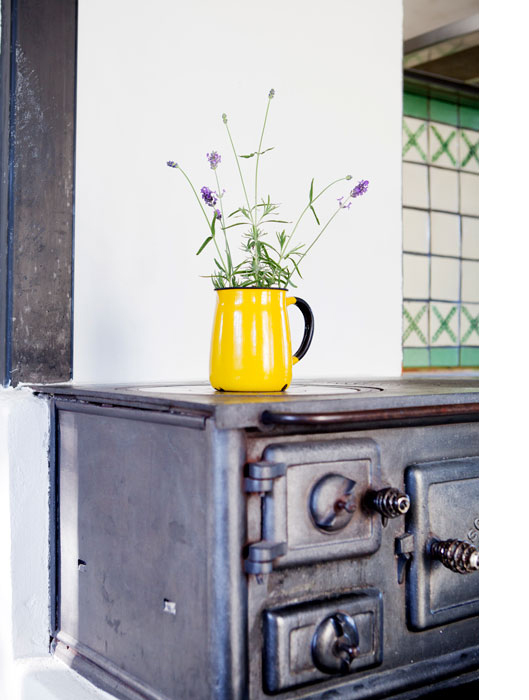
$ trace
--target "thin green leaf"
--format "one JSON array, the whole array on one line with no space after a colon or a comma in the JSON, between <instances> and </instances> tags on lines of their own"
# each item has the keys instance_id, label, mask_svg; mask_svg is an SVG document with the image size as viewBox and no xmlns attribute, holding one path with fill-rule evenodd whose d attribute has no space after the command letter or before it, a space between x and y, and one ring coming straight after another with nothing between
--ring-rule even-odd
<instances>
[{"instance_id":1,"label":"thin green leaf","mask_svg":"<svg viewBox=\"0 0 529 700\"><path fill-rule=\"evenodd\" d=\"M313 213L316 220L318 224L319 226L320 224L320 222L316 213L312 205L311 204L310 208Z\"/></svg>"},{"instance_id":2,"label":"thin green leaf","mask_svg":"<svg viewBox=\"0 0 529 700\"><path fill-rule=\"evenodd\" d=\"M196 254L197 255L199 255L208 244L212 239L213 241L213 236L209 236L202 244Z\"/></svg>"},{"instance_id":3,"label":"thin green leaf","mask_svg":"<svg viewBox=\"0 0 529 700\"><path fill-rule=\"evenodd\" d=\"M210 228L213 238L215 235L215 226L217 219L216 213L214 212L210 226Z\"/></svg>"},{"instance_id":4,"label":"thin green leaf","mask_svg":"<svg viewBox=\"0 0 529 700\"><path fill-rule=\"evenodd\" d=\"M311 183L309 195L309 200L311 204L313 200L313 192L314 178L313 178Z\"/></svg>"},{"instance_id":5,"label":"thin green leaf","mask_svg":"<svg viewBox=\"0 0 529 700\"><path fill-rule=\"evenodd\" d=\"M292 263L294 266L297 272L300 277L301 279L302 277L302 276L298 267L298 266L294 260L295 259L291 259Z\"/></svg>"},{"instance_id":6,"label":"thin green leaf","mask_svg":"<svg viewBox=\"0 0 529 700\"><path fill-rule=\"evenodd\" d=\"M257 151L250 154L244 155L240 155L237 157L248 159L253 157L259 154L259 155L263 155L265 153L274 149L274 147L270 147L272 148L265 149L264 151L258 152Z\"/></svg>"},{"instance_id":7,"label":"thin green leaf","mask_svg":"<svg viewBox=\"0 0 529 700\"><path fill-rule=\"evenodd\" d=\"M223 230L227 230L233 227L238 226L245 226L249 225L245 222L239 222L223 227Z\"/></svg>"}]
</instances>

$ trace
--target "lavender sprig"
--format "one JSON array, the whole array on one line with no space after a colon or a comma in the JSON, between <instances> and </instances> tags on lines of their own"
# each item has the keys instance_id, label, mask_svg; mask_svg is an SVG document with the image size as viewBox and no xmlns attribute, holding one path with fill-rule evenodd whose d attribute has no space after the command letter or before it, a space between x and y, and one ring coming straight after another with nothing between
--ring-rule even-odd
<instances>
[{"instance_id":1,"label":"lavender sprig","mask_svg":"<svg viewBox=\"0 0 529 700\"><path fill-rule=\"evenodd\" d=\"M224 260L217 243L215 235L214 225L216 218L215 216L211 224L200 199L190 179L183 169L174 161L168 161L167 163L168 167L179 169L191 188L196 199L197 200L211 232L211 235L198 251L200 252L210 240L213 240L219 256L222 266L226 267Z\"/></svg>"},{"instance_id":2,"label":"lavender sprig","mask_svg":"<svg viewBox=\"0 0 529 700\"><path fill-rule=\"evenodd\" d=\"M206 186L205 186L200 189L202 198L207 205L214 208L217 202L217 198L214 192Z\"/></svg>"},{"instance_id":3,"label":"lavender sprig","mask_svg":"<svg viewBox=\"0 0 529 700\"><path fill-rule=\"evenodd\" d=\"M358 183L351 192L350 196L354 198L361 196L366 193L368 188L369 182L368 180L362 180L358 182Z\"/></svg>"},{"instance_id":4,"label":"lavender sprig","mask_svg":"<svg viewBox=\"0 0 529 700\"><path fill-rule=\"evenodd\" d=\"M211 151L213 152L207 154L207 159L210 164L210 166L212 170L216 170L221 161L221 156L215 151Z\"/></svg>"},{"instance_id":5,"label":"lavender sprig","mask_svg":"<svg viewBox=\"0 0 529 700\"><path fill-rule=\"evenodd\" d=\"M224 189L220 187L218 169L222 161L221 155L215 149L206 155L210 169L214 171L217 189L213 190L207 186L201 187L199 195L186 174L175 161L168 161L167 166L180 170L190 185L208 223L209 233L197 253L198 254L213 240L219 257L214 259L216 267L215 272L210 276L216 288L230 287L286 287L290 284L295 287L292 277L297 273L301 277L299 265L341 210L351 208L352 200L364 195L368 190L369 180L359 180L346 196L337 197L337 208L322 227L314 204L335 184L353 179L350 174L331 182L314 196L314 178L310 184L309 200L289 233L285 230L275 232L277 242L267 239L269 224L292 224L280 218L277 205L269 197L258 202L258 181L260 156L273 149L262 149L271 100L275 97L275 90L271 89L269 95L257 150L247 155L237 155L226 114L222 117L236 162L247 206L241 206L225 218L223 206ZM292 240L304 216L310 209L320 230L307 248L304 243L292 244ZM244 261L233 265L227 233L229 228L240 226L248 226L243 238ZM254 192L254 202L251 206L239 159L249 159L256 156ZM215 234L216 223L223 229L226 263L219 248ZM206 213L205 206L213 209L211 221ZM239 220L234 223L227 223L233 215Z\"/></svg>"}]
</instances>

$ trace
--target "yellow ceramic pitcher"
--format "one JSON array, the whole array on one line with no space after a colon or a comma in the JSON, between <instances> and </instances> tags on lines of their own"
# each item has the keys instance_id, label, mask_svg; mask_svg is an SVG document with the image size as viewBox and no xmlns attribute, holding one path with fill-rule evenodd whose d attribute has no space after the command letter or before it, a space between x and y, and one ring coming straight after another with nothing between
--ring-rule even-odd
<instances>
[{"instance_id":1,"label":"yellow ceramic pitcher","mask_svg":"<svg viewBox=\"0 0 529 700\"><path fill-rule=\"evenodd\" d=\"M309 348L313 335L314 321L311 309L305 301L297 297L286 297L287 289L253 288L227 288L216 290L217 302L212 336L210 366L210 384L219 391L263 392L284 391L292 380L292 366L302 358ZM287 307L293 304L297 305L304 317L305 323L304 335L299 349L292 355Z\"/></svg>"}]
</instances>

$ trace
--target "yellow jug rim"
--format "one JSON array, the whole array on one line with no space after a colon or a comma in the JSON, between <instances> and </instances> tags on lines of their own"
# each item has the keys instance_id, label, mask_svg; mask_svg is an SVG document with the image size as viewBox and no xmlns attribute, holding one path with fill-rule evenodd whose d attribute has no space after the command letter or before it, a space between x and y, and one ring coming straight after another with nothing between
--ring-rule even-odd
<instances>
[{"instance_id":1,"label":"yellow jug rim","mask_svg":"<svg viewBox=\"0 0 529 700\"><path fill-rule=\"evenodd\" d=\"M214 288L214 291L227 291L231 290L244 291L248 290L271 291L289 291L288 288L264 287L225 287L223 288Z\"/></svg>"}]
</instances>

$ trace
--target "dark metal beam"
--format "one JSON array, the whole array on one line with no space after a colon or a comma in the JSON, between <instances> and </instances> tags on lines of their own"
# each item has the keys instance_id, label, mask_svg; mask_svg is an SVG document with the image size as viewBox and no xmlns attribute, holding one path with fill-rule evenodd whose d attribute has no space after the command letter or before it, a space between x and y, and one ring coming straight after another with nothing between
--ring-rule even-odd
<instances>
[{"instance_id":1,"label":"dark metal beam","mask_svg":"<svg viewBox=\"0 0 529 700\"><path fill-rule=\"evenodd\" d=\"M1 101L0 186L0 365L3 383L16 385L21 382L48 382L69 380L72 370L72 267L74 204L74 173L77 0L2 0L2 42L0 86Z\"/></svg>"}]
</instances>

